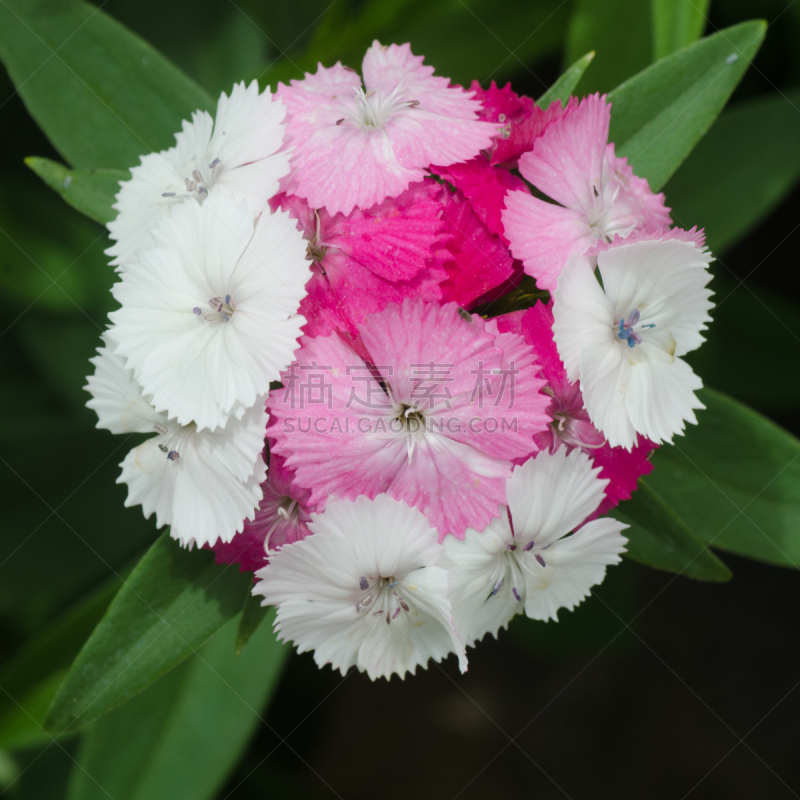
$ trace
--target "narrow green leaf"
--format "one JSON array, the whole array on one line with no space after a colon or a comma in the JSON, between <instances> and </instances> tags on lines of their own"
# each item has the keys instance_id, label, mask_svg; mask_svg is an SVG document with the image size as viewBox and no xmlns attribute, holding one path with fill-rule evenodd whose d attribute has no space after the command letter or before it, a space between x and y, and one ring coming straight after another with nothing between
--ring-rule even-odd
<instances>
[{"instance_id":1,"label":"narrow green leaf","mask_svg":"<svg viewBox=\"0 0 800 800\"><path fill-rule=\"evenodd\" d=\"M565 59L567 64L573 63L584 53L593 49L597 54L591 70L584 82L584 92L591 93L597 91L606 92L646 67L651 61L651 17L649 4L644 0L575 0L567 34Z\"/></svg>"},{"instance_id":2,"label":"narrow green leaf","mask_svg":"<svg viewBox=\"0 0 800 800\"><path fill-rule=\"evenodd\" d=\"M636 174L647 179L653 191L658 191L688 155L719 114L758 50L766 32L766 22L750 21L723 30L664 58L616 88L607 98L613 103L609 140L616 144L616 154L628 157Z\"/></svg>"},{"instance_id":3,"label":"narrow green leaf","mask_svg":"<svg viewBox=\"0 0 800 800\"><path fill-rule=\"evenodd\" d=\"M706 334L707 340L702 347L686 357L697 374L703 376L705 382L768 415L776 413L795 414L800 406L800 369L787 369L787 365L800 364L800 304L787 293L767 290L752 281L741 283L730 275L721 265L713 265L715 274L711 284L717 306L710 311L714 320ZM757 380L742 380L743 375L757 376ZM764 342L779 343L779 346L764 347Z\"/></svg>"},{"instance_id":4,"label":"narrow green leaf","mask_svg":"<svg viewBox=\"0 0 800 800\"><path fill-rule=\"evenodd\" d=\"M65 668L52 674L35 686L17 697L14 707L5 713L0 720L0 748L10 751L32 747L46 745L54 740L54 735L43 729L43 722L46 712L67 672Z\"/></svg>"},{"instance_id":5,"label":"narrow green leaf","mask_svg":"<svg viewBox=\"0 0 800 800\"><path fill-rule=\"evenodd\" d=\"M249 593L245 600L238 626L235 645L236 653L240 654L252 636L262 623L270 610L269 607L260 605L262 598Z\"/></svg>"},{"instance_id":6,"label":"narrow green leaf","mask_svg":"<svg viewBox=\"0 0 800 800\"><path fill-rule=\"evenodd\" d=\"M25 163L52 189L62 197L68 204L95 221L105 225L115 217L116 213L111 207L119 188L119 182L126 180L130 177L128 172L120 170L71 170L63 165L45 158L30 157L25 159Z\"/></svg>"},{"instance_id":7,"label":"narrow green leaf","mask_svg":"<svg viewBox=\"0 0 800 800\"><path fill-rule=\"evenodd\" d=\"M541 109L546 109L554 102L560 100L563 106L566 102L595 56L595 51L590 51L580 58L567 69L546 92L538 98L537 104Z\"/></svg>"},{"instance_id":8,"label":"narrow green leaf","mask_svg":"<svg viewBox=\"0 0 800 800\"><path fill-rule=\"evenodd\" d=\"M705 26L710 0L651 0L653 24L653 59L657 60L696 41L701 35Z\"/></svg>"},{"instance_id":9,"label":"narrow green leaf","mask_svg":"<svg viewBox=\"0 0 800 800\"><path fill-rule=\"evenodd\" d=\"M779 95L775 93L737 104L723 112L704 138L669 182L665 190L676 223L683 227L697 226L706 228L708 244L713 253L720 253L743 238L781 202L800 179L800 91L794 91Z\"/></svg>"},{"instance_id":10,"label":"narrow green leaf","mask_svg":"<svg viewBox=\"0 0 800 800\"><path fill-rule=\"evenodd\" d=\"M202 549L185 551L165 533L151 548L134 570L78 656L60 689L46 718L46 727L55 732L85 724L115 707L139 692L192 653L240 611L250 582L249 574L241 573L234 567L221 567L215 564L213 553Z\"/></svg>"},{"instance_id":11,"label":"narrow green leaf","mask_svg":"<svg viewBox=\"0 0 800 800\"><path fill-rule=\"evenodd\" d=\"M649 485L649 479L640 479L638 488L630 499L611 511L610 515L631 526L623 533L629 540L626 555L634 560L652 567L682 574L699 580L714 581L725 581L731 578L731 571L708 548L705 543L694 535L682 520Z\"/></svg>"},{"instance_id":12,"label":"narrow green leaf","mask_svg":"<svg viewBox=\"0 0 800 800\"><path fill-rule=\"evenodd\" d=\"M74 800L172 800L179 798L205 800L215 797L259 724L265 704L277 685L283 664L291 649L277 642L269 627L265 626L253 636L247 649L239 656L234 654L235 627L231 625L182 665L128 703L99 720L89 731L78 754L78 766L73 770L68 798Z\"/></svg>"},{"instance_id":13,"label":"narrow green leaf","mask_svg":"<svg viewBox=\"0 0 800 800\"><path fill-rule=\"evenodd\" d=\"M139 155L171 147L182 120L188 118L195 109L211 109L211 98L148 44L93 6L81 2L47 3L36 0L4 0L0 5L0 56L26 106L65 161L77 168L129 168L138 162Z\"/></svg>"},{"instance_id":14,"label":"narrow green leaf","mask_svg":"<svg viewBox=\"0 0 800 800\"><path fill-rule=\"evenodd\" d=\"M779 565L800 567L800 441L769 420L729 397L708 388L698 393L707 410L698 412L698 426L689 426L685 437L676 437L673 445L660 448L653 456L654 469L647 481L699 537L714 547Z\"/></svg>"},{"instance_id":15,"label":"narrow green leaf","mask_svg":"<svg viewBox=\"0 0 800 800\"><path fill-rule=\"evenodd\" d=\"M45 713L72 662L105 612L121 584L121 578L114 577L103 583L54 621L13 656L0 673L0 748L10 749L50 741L52 737L42 729Z\"/></svg>"}]
</instances>

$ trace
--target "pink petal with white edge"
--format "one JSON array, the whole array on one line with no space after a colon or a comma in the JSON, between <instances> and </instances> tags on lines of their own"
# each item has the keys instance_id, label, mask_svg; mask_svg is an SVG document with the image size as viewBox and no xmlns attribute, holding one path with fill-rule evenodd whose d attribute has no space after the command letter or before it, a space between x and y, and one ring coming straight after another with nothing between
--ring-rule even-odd
<instances>
[{"instance_id":1,"label":"pink petal with white edge","mask_svg":"<svg viewBox=\"0 0 800 800\"><path fill-rule=\"evenodd\" d=\"M492 457L468 445L446 436L437 436L419 443L416 447L411 465L404 459L388 490L389 495L419 508L438 530L440 543L449 533L462 540L468 527L481 532L492 519L499 516L501 504L505 502L507 480L511 474L512 467L509 461Z\"/></svg>"},{"instance_id":2,"label":"pink petal with white edge","mask_svg":"<svg viewBox=\"0 0 800 800\"><path fill-rule=\"evenodd\" d=\"M596 239L582 212L545 202L523 191L511 191L505 198L506 207L502 214L502 221L512 254L523 262L525 272L535 278L538 288L552 291L556 288L561 271L572 253L584 253L595 243Z\"/></svg>"},{"instance_id":3,"label":"pink petal with white edge","mask_svg":"<svg viewBox=\"0 0 800 800\"><path fill-rule=\"evenodd\" d=\"M542 136L535 141L533 151L520 156L519 168L524 178L555 201L569 208L582 210L591 206L593 197L593 186L599 186L602 179L610 118L610 106L604 96L596 94L586 98L550 125Z\"/></svg>"}]
</instances>

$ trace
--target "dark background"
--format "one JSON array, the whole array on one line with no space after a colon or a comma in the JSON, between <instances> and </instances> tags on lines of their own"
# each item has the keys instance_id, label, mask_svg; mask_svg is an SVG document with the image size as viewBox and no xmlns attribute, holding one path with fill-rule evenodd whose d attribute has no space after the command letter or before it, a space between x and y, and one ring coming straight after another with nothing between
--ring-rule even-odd
<instances>
[{"instance_id":1,"label":"dark background","mask_svg":"<svg viewBox=\"0 0 800 800\"><path fill-rule=\"evenodd\" d=\"M513 798L522 797L707 798L800 797L797 720L800 716L799 577L795 571L721 554L735 575L726 585L704 584L624 561L580 608L556 625L517 619L509 631L471 651L469 673L460 677L453 659L406 680L370 682L363 675L317 670L310 655L292 655L265 721L219 798ZM0 462L2 513L0 544L0 658L7 658L40 628L105 577L134 560L157 535L138 509L123 509L125 490L114 483L128 444L94 428L81 388L111 300L112 271L105 262L103 230L64 206L22 163L29 154L58 159L3 72L0 76L0 229ZM750 404L796 434L800 432L800 307L797 303L800 260L800 190L783 188L765 216L727 238L714 267L716 297L726 299L694 364L708 384ZM269 65L265 80L300 76L314 51L356 66L366 44L356 37L327 41L324 27L362 19L366 3L201 3L109 0L103 8L160 49L213 93L228 88L234 79L258 76ZM536 96L552 83L569 60L576 14L599 4L542 2L541 25L534 31L527 4L405 4L386 2L374 34L386 42L411 40L413 48L453 80L511 80L516 91ZM797 156L800 139L800 2L712 0L706 33L757 16L771 21L766 42L731 101L733 110L757 98L780 96L797 111ZM0 793L20 800L63 797L75 741L64 746L0 753ZM610 89L649 61L648 21L635 15L604 39L578 93ZM713 220L723 218L730 198L720 197L708 219L679 219L685 227L705 223L714 247ZM665 189L666 195L693 169L692 156ZM612 16L627 4L613 0L596 13ZM787 162L788 186L796 185L800 166Z\"/></svg>"}]
</instances>

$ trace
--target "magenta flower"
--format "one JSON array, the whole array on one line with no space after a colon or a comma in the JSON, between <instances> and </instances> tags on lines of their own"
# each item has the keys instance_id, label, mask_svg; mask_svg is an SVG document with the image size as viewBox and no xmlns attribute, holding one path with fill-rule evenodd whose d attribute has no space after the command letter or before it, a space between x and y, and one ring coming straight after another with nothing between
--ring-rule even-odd
<instances>
[{"instance_id":1,"label":"magenta flower","mask_svg":"<svg viewBox=\"0 0 800 800\"><path fill-rule=\"evenodd\" d=\"M310 207L348 214L355 207L366 209L388 197L396 197L412 183L423 179L430 164L447 165L470 159L490 144L498 126L478 119L480 104L472 92L451 84L447 78L434 76L432 67L422 65L424 59L411 53L410 44L383 46L376 40L366 53L362 66L364 85L356 72L337 63L332 69L319 65L317 72L287 86L280 84L277 93L287 105L287 143L292 149L290 175L283 188L308 200Z\"/></svg>"},{"instance_id":2,"label":"magenta flower","mask_svg":"<svg viewBox=\"0 0 800 800\"><path fill-rule=\"evenodd\" d=\"M446 280L441 284L442 302L454 301L464 308L471 308L489 292L503 286L502 294L510 289L506 285L514 275L513 260L501 238L490 231L461 192L442 189L442 216L446 223L450 237L446 245L446 251L441 263L446 272Z\"/></svg>"},{"instance_id":3,"label":"magenta flower","mask_svg":"<svg viewBox=\"0 0 800 800\"><path fill-rule=\"evenodd\" d=\"M300 303L300 313L308 320L303 330L310 336L328 335L337 329L357 335L357 326L367 314L378 312L391 302L401 302L406 296L418 296L435 302L443 297L439 285L448 275L440 263L450 255L443 246L452 236L442 218L441 187L432 180L411 185L396 198L388 199L366 211L356 209L349 215L340 214L331 215L325 208L315 211L299 196L280 195L271 201L271 207L290 211L308 243L307 259L312 262L312 277L306 287L307 295Z\"/></svg>"},{"instance_id":4,"label":"magenta flower","mask_svg":"<svg viewBox=\"0 0 800 800\"><path fill-rule=\"evenodd\" d=\"M317 510L309 504L309 491L297 485L292 472L285 464L285 460L276 454L271 454L267 479L262 483L263 497L252 521L245 521L243 531L235 535L229 543L219 541L212 546L218 564L240 564L240 571L254 572L266 565L269 555L285 544L301 540L311 533L306 525L310 518L310 511Z\"/></svg>"},{"instance_id":5,"label":"magenta flower","mask_svg":"<svg viewBox=\"0 0 800 800\"><path fill-rule=\"evenodd\" d=\"M601 467L600 477L608 481L605 490L605 497L590 519L602 516L621 501L630 498L637 486L638 478L652 471L649 455L658 445L641 436L637 445L630 451L620 447L611 447L603 434L594 427L584 406L579 382L570 382L556 347L552 332L553 318L552 302L546 305L541 302L524 311L515 312L496 318L499 330L513 332L523 336L526 343L533 346L537 362L542 368L542 376L548 383L542 391L552 398L546 412L553 419L548 428L535 437L537 449L553 453L563 446L568 450L581 449L592 458L596 466Z\"/></svg>"},{"instance_id":6,"label":"magenta flower","mask_svg":"<svg viewBox=\"0 0 800 800\"><path fill-rule=\"evenodd\" d=\"M534 437L551 422L545 411L550 399L538 391L544 386L530 346L517 334L499 332L494 324L460 311L454 302L443 306L408 298L400 305L392 304L360 325L361 355L339 335L303 339L296 362L283 377L284 388L273 391L267 404L272 420L267 432L275 443L271 451L281 454L296 473L296 483L311 490L310 503L321 503L332 495L352 499L362 494L372 498L384 492L422 510L443 538L448 532L462 538L466 527L482 530L505 502L505 481L511 475L512 460L536 452Z\"/></svg>"},{"instance_id":7,"label":"magenta flower","mask_svg":"<svg viewBox=\"0 0 800 800\"><path fill-rule=\"evenodd\" d=\"M479 119L496 123L500 126L489 154L491 166L502 165L510 169L516 167L519 157L533 148L534 141L545 132L550 123L562 116L568 110L562 108L561 101L555 101L545 111L537 106L531 98L514 93L509 82L505 87L498 88L493 80L488 90L483 90L477 81L473 81L470 88L476 92L476 98L481 101L482 108L479 114ZM578 103L576 98L570 98L567 109Z\"/></svg>"},{"instance_id":8,"label":"magenta flower","mask_svg":"<svg viewBox=\"0 0 800 800\"><path fill-rule=\"evenodd\" d=\"M559 275L570 254L583 254L599 241L611 241L616 234L624 238L636 230L656 232L666 231L670 224L669 210L664 206L664 195L651 192L646 180L635 176L627 160L614 155L614 144L608 144L610 106L603 97L596 94L583 100L549 125L543 134L535 140L532 152L523 154L519 161L519 169L524 178L560 205L544 201L524 191L511 191L506 198L506 209L501 216L513 256L523 261L527 273L535 278L539 287L552 291L556 286Z\"/></svg>"}]
</instances>

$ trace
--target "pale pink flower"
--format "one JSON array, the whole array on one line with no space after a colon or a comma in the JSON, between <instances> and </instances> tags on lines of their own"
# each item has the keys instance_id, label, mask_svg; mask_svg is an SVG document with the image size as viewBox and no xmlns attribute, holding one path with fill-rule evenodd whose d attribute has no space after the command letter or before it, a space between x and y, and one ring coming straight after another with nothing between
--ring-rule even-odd
<instances>
[{"instance_id":1,"label":"pale pink flower","mask_svg":"<svg viewBox=\"0 0 800 800\"><path fill-rule=\"evenodd\" d=\"M447 78L433 76L433 67L423 66L423 57L413 55L409 44L384 46L375 41L364 57L362 68L364 84L356 72L337 63L332 69L319 65L317 72L287 86L280 84L277 94L288 105L287 143L292 146L291 173L283 188L306 199L313 208L326 207L330 213L349 213L355 206L365 209L390 197L396 197L412 183L423 179L430 164L447 165L471 158L490 145L498 126L478 120L479 103L472 92L451 84Z\"/></svg>"},{"instance_id":2,"label":"pale pink flower","mask_svg":"<svg viewBox=\"0 0 800 800\"><path fill-rule=\"evenodd\" d=\"M362 493L372 498L383 492L423 510L442 538L449 532L461 538L467 525L481 531L505 501L505 482L511 471L511 461L536 451L533 437L551 422L544 410L550 399L538 392L543 384L531 350L519 335L498 332L495 325L459 310L455 303L442 306L409 299L368 317L360 327L361 355L339 335L315 338L304 337L294 366L282 378L285 389L273 390L268 405L272 420L268 432L277 451L296 472L296 482L312 490L311 503L319 503L331 495L353 498Z\"/></svg>"},{"instance_id":3,"label":"pale pink flower","mask_svg":"<svg viewBox=\"0 0 800 800\"><path fill-rule=\"evenodd\" d=\"M586 98L552 123L534 143L533 150L520 156L519 168L522 175L540 191L561 205L547 202L520 190L508 193L502 219L513 255L523 261L526 272L535 278L539 287L552 291L569 256L586 252L599 241L611 241L615 235L625 237L637 230L656 232L666 231L670 224L669 210L664 206L664 194L653 194L645 180L634 175L625 158L618 158L614 153L614 144L608 144L610 105L598 94Z\"/></svg>"}]
</instances>

